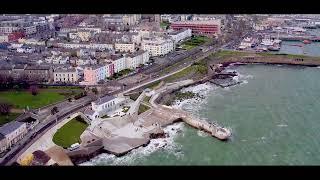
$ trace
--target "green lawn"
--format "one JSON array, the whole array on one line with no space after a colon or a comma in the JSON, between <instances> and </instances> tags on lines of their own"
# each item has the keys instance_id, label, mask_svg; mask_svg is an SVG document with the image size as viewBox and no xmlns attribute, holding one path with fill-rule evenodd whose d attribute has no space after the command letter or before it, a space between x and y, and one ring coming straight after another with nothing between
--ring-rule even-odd
<instances>
[{"instance_id":1,"label":"green lawn","mask_svg":"<svg viewBox=\"0 0 320 180\"><path fill-rule=\"evenodd\" d=\"M1 126L13 120L19 116L21 114L15 113L10 113L7 115L0 115L0 126Z\"/></svg>"},{"instance_id":2,"label":"green lawn","mask_svg":"<svg viewBox=\"0 0 320 180\"><path fill-rule=\"evenodd\" d=\"M140 104L138 112L138 115L150 109L151 108L143 104Z\"/></svg>"},{"instance_id":3,"label":"green lawn","mask_svg":"<svg viewBox=\"0 0 320 180\"><path fill-rule=\"evenodd\" d=\"M198 74L198 75L201 74L206 74L208 69L207 66L206 66L202 64L197 64L197 63L193 65L189 67L188 67L185 69L166 78L163 80L166 82L172 82L178 79L182 78L191 74L195 75L193 77Z\"/></svg>"},{"instance_id":4,"label":"green lawn","mask_svg":"<svg viewBox=\"0 0 320 180\"><path fill-rule=\"evenodd\" d=\"M189 57L187 58L182 60L174 64L170 65L170 66L163 69L160 73L161 76L165 75L175 70L178 66L182 65L186 62L190 61L192 59Z\"/></svg>"},{"instance_id":5,"label":"green lawn","mask_svg":"<svg viewBox=\"0 0 320 180\"><path fill-rule=\"evenodd\" d=\"M151 98L151 96L145 96L143 101L146 103L150 103L149 102Z\"/></svg>"},{"instance_id":6,"label":"green lawn","mask_svg":"<svg viewBox=\"0 0 320 180\"><path fill-rule=\"evenodd\" d=\"M161 21L163 22L160 22L160 27L164 29L166 29L169 25L170 27L170 23L165 21Z\"/></svg>"},{"instance_id":7,"label":"green lawn","mask_svg":"<svg viewBox=\"0 0 320 180\"><path fill-rule=\"evenodd\" d=\"M204 36L195 36L193 37L189 40L186 41L181 44L182 48L187 49L185 50L189 50L195 47L203 44L209 41L210 39L208 37Z\"/></svg>"},{"instance_id":8,"label":"green lawn","mask_svg":"<svg viewBox=\"0 0 320 180\"><path fill-rule=\"evenodd\" d=\"M182 48L187 50L191 50L193 48L197 46L192 45L182 45Z\"/></svg>"},{"instance_id":9,"label":"green lawn","mask_svg":"<svg viewBox=\"0 0 320 180\"><path fill-rule=\"evenodd\" d=\"M66 148L70 147L72 144L77 143L81 143L80 136L88 126L80 116L77 116L77 117L71 120L59 129L57 131L54 135L53 138L53 142L57 145Z\"/></svg>"},{"instance_id":10,"label":"green lawn","mask_svg":"<svg viewBox=\"0 0 320 180\"><path fill-rule=\"evenodd\" d=\"M153 89L159 85L161 81L159 80L160 81L156 81L152 83L145 86L145 88L148 88Z\"/></svg>"},{"instance_id":11,"label":"green lawn","mask_svg":"<svg viewBox=\"0 0 320 180\"><path fill-rule=\"evenodd\" d=\"M135 101L137 100L141 93L142 92L136 92L138 93L133 93L129 95L130 99L131 99Z\"/></svg>"},{"instance_id":12,"label":"green lawn","mask_svg":"<svg viewBox=\"0 0 320 180\"><path fill-rule=\"evenodd\" d=\"M226 50L223 50L216 52L210 55L209 57L224 58L230 56L228 57L233 56L242 56L251 54L253 53L244 52L234 51Z\"/></svg>"},{"instance_id":13,"label":"green lawn","mask_svg":"<svg viewBox=\"0 0 320 180\"><path fill-rule=\"evenodd\" d=\"M44 106L55 102L60 101L72 95L79 90L72 90L54 89L48 88L50 89L41 89L39 93L35 96L31 95L31 93L26 90L16 91L15 90L5 91L0 92L0 100L2 100L11 104L16 108L21 109L25 108L28 106L33 109L34 108L39 108Z\"/></svg>"}]
</instances>

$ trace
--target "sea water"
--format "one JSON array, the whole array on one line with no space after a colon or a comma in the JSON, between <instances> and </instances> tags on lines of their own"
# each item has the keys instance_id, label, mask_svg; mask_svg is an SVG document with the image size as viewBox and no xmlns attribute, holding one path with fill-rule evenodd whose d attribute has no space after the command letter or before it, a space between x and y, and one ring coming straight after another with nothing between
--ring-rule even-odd
<instances>
[{"instance_id":1,"label":"sea water","mask_svg":"<svg viewBox=\"0 0 320 180\"><path fill-rule=\"evenodd\" d=\"M246 65L247 66L230 67L240 73L239 80L246 82L227 88L222 88L209 84L190 87L186 90L198 92L206 97L202 99L177 102L175 106L186 110L208 121L214 121L232 129L233 135L229 141L223 142L189 126L182 123L167 127L166 131L171 137L153 140L148 146L139 148L120 158L107 154L102 154L82 165L320 165L320 120L320 69L311 67L276 66L272 65Z\"/></svg>"}]
</instances>

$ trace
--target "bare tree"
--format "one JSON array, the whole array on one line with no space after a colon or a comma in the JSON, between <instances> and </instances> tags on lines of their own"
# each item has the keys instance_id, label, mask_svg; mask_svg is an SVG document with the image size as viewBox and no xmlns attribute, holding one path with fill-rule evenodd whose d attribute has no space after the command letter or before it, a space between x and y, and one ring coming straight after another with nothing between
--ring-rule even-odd
<instances>
[{"instance_id":1,"label":"bare tree","mask_svg":"<svg viewBox=\"0 0 320 180\"><path fill-rule=\"evenodd\" d=\"M56 106L52 108L51 111L52 116L53 115L57 113L58 112L59 112L57 107Z\"/></svg>"},{"instance_id":2,"label":"bare tree","mask_svg":"<svg viewBox=\"0 0 320 180\"><path fill-rule=\"evenodd\" d=\"M0 114L3 115L8 115L9 114L12 107L12 105L8 103L4 102L0 102Z\"/></svg>"},{"instance_id":3,"label":"bare tree","mask_svg":"<svg viewBox=\"0 0 320 180\"><path fill-rule=\"evenodd\" d=\"M33 85L31 86L30 86L29 90L33 96L36 96L39 92L39 90L37 86Z\"/></svg>"},{"instance_id":4,"label":"bare tree","mask_svg":"<svg viewBox=\"0 0 320 180\"><path fill-rule=\"evenodd\" d=\"M92 91L94 94L98 94L98 92L97 88L93 88Z\"/></svg>"}]
</instances>

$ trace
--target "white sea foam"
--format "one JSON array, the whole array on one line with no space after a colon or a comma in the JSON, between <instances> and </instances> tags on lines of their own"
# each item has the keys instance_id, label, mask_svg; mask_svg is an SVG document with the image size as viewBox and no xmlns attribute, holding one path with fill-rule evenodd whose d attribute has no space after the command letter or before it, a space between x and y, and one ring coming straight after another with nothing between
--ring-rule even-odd
<instances>
[{"instance_id":1,"label":"white sea foam","mask_svg":"<svg viewBox=\"0 0 320 180\"><path fill-rule=\"evenodd\" d=\"M198 130L197 133L198 136L203 137L207 137L208 135L208 133L200 130Z\"/></svg>"},{"instance_id":2,"label":"white sea foam","mask_svg":"<svg viewBox=\"0 0 320 180\"><path fill-rule=\"evenodd\" d=\"M180 151L181 147L181 145L174 142L174 140L177 136L179 133L183 133L184 126L183 123L177 123L172 125L171 125L164 128L164 132L170 135L169 136L169 137L164 138L152 139L149 144L145 147L140 147L136 149L133 150L127 154L121 157L117 157L114 155L105 153L101 154L87 162L81 164L79 164L84 166L97 165L131 165L136 160L146 157L152 153L162 149L170 153L174 154L177 158L181 158L185 155Z\"/></svg>"},{"instance_id":3,"label":"white sea foam","mask_svg":"<svg viewBox=\"0 0 320 180\"><path fill-rule=\"evenodd\" d=\"M234 80L238 82L239 82L239 76L234 76L233 79Z\"/></svg>"},{"instance_id":4,"label":"white sea foam","mask_svg":"<svg viewBox=\"0 0 320 180\"><path fill-rule=\"evenodd\" d=\"M178 100L173 103L172 107L179 109L183 109L189 112L195 110L195 107L199 107L200 103L204 103L205 101L205 99L197 97L189 99L187 99L180 101L178 101ZM216 86L209 83L203 83L205 84L201 84L194 86L192 86L182 89L181 92L186 92L188 91L199 94L202 97L207 97L208 93L213 92L211 91L217 88ZM199 106L195 106L196 103Z\"/></svg>"},{"instance_id":5,"label":"white sea foam","mask_svg":"<svg viewBox=\"0 0 320 180\"><path fill-rule=\"evenodd\" d=\"M279 124L276 126L281 127L287 127L289 125L285 124Z\"/></svg>"},{"instance_id":6,"label":"white sea foam","mask_svg":"<svg viewBox=\"0 0 320 180\"><path fill-rule=\"evenodd\" d=\"M243 80L242 82L243 84L247 84L249 82L247 80Z\"/></svg>"},{"instance_id":7,"label":"white sea foam","mask_svg":"<svg viewBox=\"0 0 320 180\"><path fill-rule=\"evenodd\" d=\"M315 67L318 68L320 68L320 66Z\"/></svg>"}]
</instances>

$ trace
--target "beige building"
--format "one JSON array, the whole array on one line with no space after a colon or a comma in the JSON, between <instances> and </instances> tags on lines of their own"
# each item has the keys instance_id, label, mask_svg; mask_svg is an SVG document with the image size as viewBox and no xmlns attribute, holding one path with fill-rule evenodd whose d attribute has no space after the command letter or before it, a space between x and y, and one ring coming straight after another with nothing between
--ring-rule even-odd
<instances>
[{"instance_id":1,"label":"beige building","mask_svg":"<svg viewBox=\"0 0 320 180\"><path fill-rule=\"evenodd\" d=\"M4 42L8 42L9 41L8 36L9 35L0 35L0 43Z\"/></svg>"},{"instance_id":2,"label":"beige building","mask_svg":"<svg viewBox=\"0 0 320 180\"><path fill-rule=\"evenodd\" d=\"M54 82L65 82L74 83L78 81L78 79L79 79L77 70L72 68L73 69L69 69L65 68L66 69L61 68L60 69L56 69L54 73L53 72L54 78Z\"/></svg>"},{"instance_id":3,"label":"beige building","mask_svg":"<svg viewBox=\"0 0 320 180\"><path fill-rule=\"evenodd\" d=\"M6 150L23 138L26 135L27 131L26 123L16 121L12 121L0 127L0 152L2 152Z\"/></svg>"},{"instance_id":4,"label":"beige building","mask_svg":"<svg viewBox=\"0 0 320 180\"><path fill-rule=\"evenodd\" d=\"M123 15L122 20L124 24L129 25L129 26L138 24L139 20L140 22L141 16L142 15L134 14L125 14L127 15Z\"/></svg>"},{"instance_id":5,"label":"beige building","mask_svg":"<svg viewBox=\"0 0 320 180\"><path fill-rule=\"evenodd\" d=\"M115 50L121 52L129 52L133 53L135 50L135 43L115 43Z\"/></svg>"},{"instance_id":6,"label":"beige building","mask_svg":"<svg viewBox=\"0 0 320 180\"><path fill-rule=\"evenodd\" d=\"M148 52L151 57L154 56L161 56L165 55L174 50L174 44L173 40L169 39L159 38L145 38L147 39L143 39L141 45L143 50Z\"/></svg>"}]
</instances>

